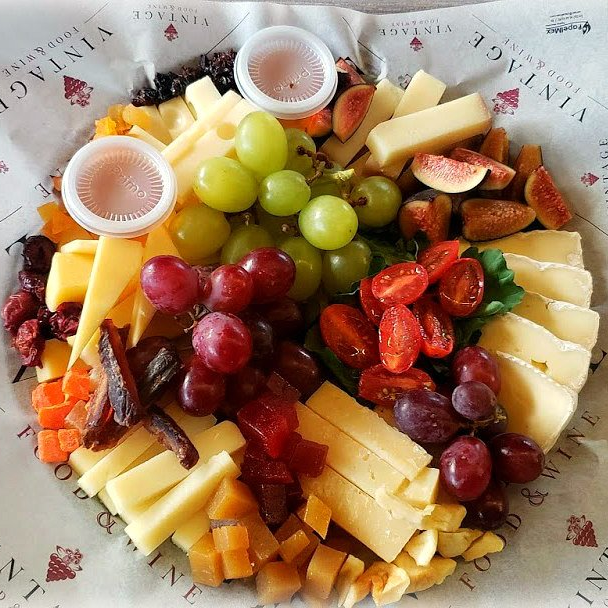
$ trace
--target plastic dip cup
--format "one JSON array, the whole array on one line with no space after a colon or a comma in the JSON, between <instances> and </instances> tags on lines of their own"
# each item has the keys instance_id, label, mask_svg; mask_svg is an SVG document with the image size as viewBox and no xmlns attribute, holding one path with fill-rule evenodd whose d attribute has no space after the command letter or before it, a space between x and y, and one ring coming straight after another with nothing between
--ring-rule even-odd
<instances>
[{"instance_id":1,"label":"plastic dip cup","mask_svg":"<svg viewBox=\"0 0 608 608\"><path fill-rule=\"evenodd\" d=\"M128 136L108 136L88 143L77 152L66 167L62 182L62 195L66 209L76 222L89 231L99 235L129 238L146 234L166 220L174 208L177 193L175 175L172 168L159 152L147 143Z\"/></svg>"},{"instance_id":2,"label":"plastic dip cup","mask_svg":"<svg viewBox=\"0 0 608 608\"><path fill-rule=\"evenodd\" d=\"M328 105L337 90L337 72L332 54L326 45L316 36L300 28L289 26L276 26L264 29L249 38L237 54L234 70L236 83L243 96L252 103L279 118L286 119L297 119L311 116Z\"/></svg>"}]
</instances>

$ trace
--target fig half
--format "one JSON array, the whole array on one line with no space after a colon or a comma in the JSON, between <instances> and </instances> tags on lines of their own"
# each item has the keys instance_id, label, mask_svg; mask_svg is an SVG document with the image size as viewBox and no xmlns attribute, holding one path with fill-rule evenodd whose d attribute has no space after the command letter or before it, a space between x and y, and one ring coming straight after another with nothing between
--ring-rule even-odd
<instances>
[{"instance_id":1,"label":"fig half","mask_svg":"<svg viewBox=\"0 0 608 608\"><path fill-rule=\"evenodd\" d=\"M360 84L364 84L365 82L361 74L357 70L355 66L349 62L350 61L341 57L336 62L336 68L338 75L338 91L341 92L350 87Z\"/></svg>"},{"instance_id":2,"label":"fig half","mask_svg":"<svg viewBox=\"0 0 608 608\"><path fill-rule=\"evenodd\" d=\"M338 98L334 106L332 118L332 126L334 133L343 144L351 137L361 124L367 113L371 104L375 91L375 86L371 84L359 84L347 88Z\"/></svg>"},{"instance_id":3,"label":"fig half","mask_svg":"<svg viewBox=\"0 0 608 608\"><path fill-rule=\"evenodd\" d=\"M479 149L480 154L481 154L507 166L509 162L509 150L510 144L508 136L504 128L498 127L500 128L492 128L485 137Z\"/></svg>"},{"instance_id":4,"label":"fig half","mask_svg":"<svg viewBox=\"0 0 608 608\"><path fill-rule=\"evenodd\" d=\"M481 190L502 190L510 183L515 174L515 170L493 159L476 152L462 148L457 148L452 151L450 158L488 169L489 173L483 182L479 186Z\"/></svg>"},{"instance_id":5,"label":"fig half","mask_svg":"<svg viewBox=\"0 0 608 608\"><path fill-rule=\"evenodd\" d=\"M412 162L411 167L414 176L421 182L431 188L448 193L458 193L468 191L479 185L486 176L488 169L484 167L471 164L442 156L422 153L416 153Z\"/></svg>"},{"instance_id":6,"label":"fig half","mask_svg":"<svg viewBox=\"0 0 608 608\"><path fill-rule=\"evenodd\" d=\"M526 182L524 193L526 202L536 213L537 218L544 227L553 230L559 229L572 219L572 214L566 201L558 189L549 173L544 166L540 166L531 173Z\"/></svg>"},{"instance_id":7,"label":"fig half","mask_svg":"<svg viewBox=\"0 0 608 608\"><path fill-rule=\"evenodd\" d=\"M452 211L452 201L449 195L431 189L422 191L405 201L400 210L398 220L401 233L408 240L414 238L417 233L421 232L425 234L431 244L446 240L448 235Z\"/></svg>"},{"instance_id":8,"label":"fig half","mask_svg":"<svg viewBox=\"0 0 608 608\"><path fill-rule=\"evenodd\" d=\"M532 223L536 216L534 209L524 204L518 202L505 200L475 198L464 201L459 208L463 222L463 237L469 241L482 241L491 240L511 235L522 230Z\"/></svg>"},{"instance_id":9,"label":"fig half","mask_svg":"<svg viewBox=\"0 0 608 608\"><path fill-rule=\"evenodd\" d=\"M528 178L532 172L543 164L542 151L540 145L525 144L521 149L514 164L516 174L505 194L510 200L524 200L524 189Z\"/></svg>"}]
</instances>

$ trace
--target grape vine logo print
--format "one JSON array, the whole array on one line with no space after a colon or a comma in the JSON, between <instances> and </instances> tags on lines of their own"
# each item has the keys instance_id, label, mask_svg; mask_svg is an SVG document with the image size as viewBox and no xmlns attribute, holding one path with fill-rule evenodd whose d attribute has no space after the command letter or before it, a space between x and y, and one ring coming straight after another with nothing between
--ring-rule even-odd
<instances>
[{"instance_id":1,"label":"grape vine logo print","mask_svg":"<svg viewBox=\"0 0 608 608\"><path fill-rule=\"evenodd\" d=\"M513 115L519 106L519 88L514 89L497 93L495 98L491 99L494 103L493 111L498 114L506 114Z\"/></svg>"},{"instance_id":2,"label":"grape vine logo print","mask_svg":"<svg viewBox=\"0 0 608 608\"><path fill-rule=\"evenodd\" d=\"M585 514L578 517L572 515L567 522L569 525L566 540L571 540L574 545L588 547L598 547L594 528L592 522L586 519Z\"/></svg>"},{"instance_id":3,"label":"grape vine logo print","mask_svg":"<svg viewBox=\"0 0 608 608\"><path fill-rule=\"evenodd\" d=\"M64 76L64 97L69 100L71 105L78 105L83 108L89 105L91 93L93 91L93 87L89 86L87 82L68 76Z\"/></svg>"},{"instance_id":4,"label":"grape vine logo print","mask_svg":"<svg viewBox=\"0 0 608 608\"><path fill-rule=\"evenodd\" d=\"M60 546L56 546L56 551L51 554L49 558L48 567L46 577L46 582L54 582L69 579L74 579L77 572L82 570L80 563L83 557L79 549L74 549L64 548Z\"/></svg>"}]
</instances>

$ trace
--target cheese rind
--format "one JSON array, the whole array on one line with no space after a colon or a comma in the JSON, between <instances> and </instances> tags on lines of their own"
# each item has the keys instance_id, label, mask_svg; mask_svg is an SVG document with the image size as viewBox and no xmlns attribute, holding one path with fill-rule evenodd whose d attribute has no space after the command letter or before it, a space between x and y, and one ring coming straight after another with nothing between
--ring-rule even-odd
<instances>
[{"instance_id":1,"label":"cheese rind","mask_svg":"<svg viewBox=\"0 0 608 608\"><path fill-rule=\"evenodd\" d=\"M538 368L556 381L578 392L586 382L592 353L577 344L561 340L540 325L511 313L507 313L492 320L483 327L478 344L491 352L500 351L510 354Z\"/></svg>"},{"instance_id":2,"label":"cheese rind","mask_svg":"<svg viewBox=\"0 0 608 608\"><path fill-rule=\"evenodd\" d=\"M423 70L418 70L411 79L393 115L393 119L436 106L438 104L446 89L447 85L438 79L427 73Z\"/></svg>"},{"instance_id":3,"label":"cheese rind","mask_svg":"<svg viewBox=\"0 0 608 608\"><path fill-rule=\"evenodd\" d=\"M395 468L409 480L414 479L422 469L430 463L431 457L423 448L410 439L406 435L391 427L374 412L362 406L346 393L329 382L325 382L308 400L306 405L316 413Z\"/></svg>"},{"instance_id":4,"label":"cheese rind","mask_svg":"<svg viewBox=\"0 0 608 608\"><path fill-rule=\"evenodd\" d=\"M183 99L179 96L159 104L158 109L162 119L174 140L176 138L188 129L194 122L194 118L190 110Z\"/></svg>"},{"instance_id":5,"label":"cheese rind","mask_svg":"<svg viewBox=\"0 0 608 608\"><path fill-rule=\"evenodd\" d=\"M575 412L577 405L577 393L558 383L531 365L509 354L498 352L495 354L501 373L502 382L498 400L507 410L509 419L509 431L523 434L533 438L546 453L551 449Z\"/></svg>"},{"instance_id":6,"label":"cheese rind","mask_svg":"<svg viewBox=\"0 0 608 608\"><path fill-rule=\"evenodd\" d=\"M475 93L468 96L379 124L369 134L366 143L374 158L383 166L398 161L406 162L418 152L437 153L464 139L485 133L491 126L492 117L480 94Z\"/></svg>"},{"instance_id":7,"label":"cheese rind","mask_svg":"<svg viewBox=\"0 0 608 608\"><path fill-rule=\"evenodd\" d=\"M568 265L545 262L539 262L528 257L515 254L505 253L504 256L508 267L515 272L515 282L526 290L538 293L548 298L567 302L588 308L590 307L592 291L592 276L588 271Z\"/></svg>"}]
</instances>

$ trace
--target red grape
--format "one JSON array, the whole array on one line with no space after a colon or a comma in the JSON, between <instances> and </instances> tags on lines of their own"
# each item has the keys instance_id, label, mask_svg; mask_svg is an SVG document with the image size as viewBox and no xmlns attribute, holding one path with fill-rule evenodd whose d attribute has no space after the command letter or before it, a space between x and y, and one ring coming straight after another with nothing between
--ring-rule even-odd
<instances>
[{"instance_id":1,"label":"red grape","mask_svg":"<svg viewBox=\"0 0 608 608\"><path fill-rule=\"evenodd\" d=\"M178 257L165 255L153 257L145 263L142 269L140 278L142 289L146 297L156 309L165 314L176 315L184 313L191 309L197 302L199 298L199 282L197 272L190 266Z\"/></svg>"},{"instance_id":2,"label":"red grape","mask_svg":"<svg viewBox=\"0 0 608 608\"><path fill-rule=\"evenodd\" d=\"M479 498L487 488L491 478L492 468L492 461L490 452L484 443L478 438L467 436L462 436L453 441L443 453L440 460L440 476L443 484L447 491L460 501L470 501Z\"/></svg>"},{"instance_id":3,"label":"red grape","mask_svg":"<svg viewBox=\"0 0 608 608\"><path fill-rule=\"evenodd\" d=\"M509 512L509 502L505 490L499 482L492 480L481 496L474 500L467 503L466 507L467 513L465 524L470 527L477 529L490 530L497 529L505 523Z\"/></svg>"},{"instance_id":4,"label":"red grape","mask_svg":"<svg viewBox=\"0 0 608 608\"><path fill-rule=\"evenodd\" d=\"M395 420L399 429L413 440L422 443L442 443L452 438L460 429L462 425L461 421L452 407L448 398L436 392L424 389L412 389L397 398L394 408Z\"/></svg>"},{"instance_id":5,"label":"red grape","mask_svg":"<svg viewBox=\"0 0 608 608\"><path fill-rule=\"evenodd\" d=\"M15 335L21 324L28 320L36 318L38 310L40 304L34 295L25 291L20 291L9 296L4 305L2 312L2 316L4 323L4 327L13 334Z\"/></svg>"},{"instance_id":6,"label":"red grape","mask_svg":"<svg viewBox=\"0 0 608 608\"><path fill-rule=\"evenodd\" d=\"M490 439L495 436L506 432L508 427L508 413L502 405L497 404L494 417L488 424L478 428L477 435L485 441Z\"/></svg>"},{"instance_id":7,"label":"red grape","mask_svg":"<svg viewBox=\"0 0 608 608\"><path fill-rule=\"evenodd\" d=\"M459 384L469 381L475 381L484 383L498 396L500 391L501 379L500 370L496 361L490 353L484 348L477 346L468 346L456 353L452 365L452 372L455 382Z\"/></svg>"},{"instance_id":8,"label":"red grape","mask_svg":"<svg viewBox=\"0 0 608 608\"><path fill-rule=\"evenodd\" d=\"M195 352L207 367L216 372L226 374L234 373L245 366L251 358L252 350L252 339L249 331L241 319L231 314L218 312L213 312L205 316L198 322L193 331L192 341Z\"/></svg>"},{"instance_id":9,"label":"red grape","mask_svg":"<svg viewBox=\"0 0 608 608\"><path fill-rule=\"evenodd\" d=\"M243 257L239 263L252 277L254 289L254 301L259 302L268 302L285 296L294 283L296 270L295 265L291 257L279 249L272 247L264 247L252 251Z\"/></svg>"},{"instance_id":10,"label":"red grape","mask_svg":"<svg viewBox=\"0 0 608 608\"><path fill-rule=\"evenodd\" d=\"M228 407L233 410L237 409L246 403L254 399L263 392L266 387L266 383L267 379L265 374L261 369L247 365L241 369L232 376L227 384L227 397Z\"/></svg>"},{"instance_id":11,"label":"red grape","mask_svg":"<svg viewBox=\"0 0 608 608\"><path fill-rule=\"evenodd\" d=\"M545 462L544 453L535 441L529 437L516 433L503 433L492 438L488 444L493 458L495 475L500 480L512 483L528 483L538 478L542 472Z\"/></svg>"},{"instance_id":12,"label":"red grape","mask_svg":"<svg viewBox=\"0 0 608 608\"><path fill-rule=\"evenodd\" d=\"M253 347L252 354L252 360L263 363L268 361L272 358L274 351L274 333L271 325L258 313L247 311L241 315L241 318L249 330L252 338Z\"/></svg>"},{"instance_id":13,"label":"red grape","mask_svg":"<svg viewBox=\"0 0 608 608\"><path fill-rule=\"evenodd\" d=\"M297 302L290 298L284 297L268 303L257 306L256 310L271 324L276 338L292 338L300 332L301 332L304 326L304 322L301 310Z\"/></svg>"},{"instance_id":14,"label":"red grape","mask_svg":"<svg viewBox=\"0 0 608 608\"><path fill-rule=\"evenodd\" d=\"M486 420L494 416L497 404L496 396L487 385L476 381L467 381L457 386L452 393L452 404L454 408L460 415L469 420L475 421Z\"/></svg>"},{"instance_id":15,"label":"red grape","mask_svg":"<svg viewBox=\"0 0 608 608\"><path fill-rule=\"evenodd\" d=\"M308 398L310 395L318 389L322 382L321 371L312 355L301 346L295 343L287 341L283 341L277 346L273 369L292 386L298 390L304 399Z\"/></svg>"},{"instance_id":16,"label":"red grape","mask_svg":"<svg viewBox=\"0 0 608 608\"><path fill-rule=\"evenodd\" d=\"M198 357L194 356L178 390L178 402L184 411L195 416L205 416L215 412L224 399L226 390L226 382L224 376L208 369Z\"/></svg>"},{"instance_id":17,"label":"red grape","mask_svg":"<svg viewBox=\"0 0 608 608\"><path fill-rule=\"evenodd\" d=\"M198 265L193 267L197 274L198 278L199 287L198 294L198 301L202 302L204 298L208 295L210 287L209 282L209 278L211 274L217 267L217 265L212 265L202 266Z\"/></svg>"},{"instance_id":18,"label":"red grape","mask_svg":"<svg viewBox=\"0 0 608 608\"><path fill-rule=\"evenodd\" d=\"M209 310L236 314L245 309L251 302L253 295L253 282L249 273L240 266L232 264L225 264L214 270L209 276L205 288L205 295L202 302Z\"/></svg>"}]
</instances>

